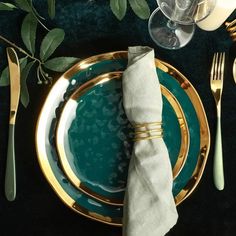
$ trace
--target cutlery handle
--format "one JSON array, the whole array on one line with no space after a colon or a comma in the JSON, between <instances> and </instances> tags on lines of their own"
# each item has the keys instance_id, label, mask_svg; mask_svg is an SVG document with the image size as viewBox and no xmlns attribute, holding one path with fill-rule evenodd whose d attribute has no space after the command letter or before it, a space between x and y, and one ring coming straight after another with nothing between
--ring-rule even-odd
<instances>
[{"instance_id":1,"label":"cutlery handle","mask_svg":"<svg viewBox=\"0 0 236 236\"><path fill-rule=\"evenodd\" d=\"M16 180L15 161L15 148L14 141L15 125L10 123L9 128L8 146L7 157L6 165L5 182L5 195L8 201L14 201L16 196Z\"/></svg>"},{"instance_id":2,"label":"cutlery handle","mask_svg":"<svg viewBox=\"0 0 236 236\"><path fill-rule=\"evenodd\" d=\"M221 121L220 116L217 116L217 127L216 134L215 147L215 151L213 163L213 177L215 185L218 190L223 190L224 188L224 179L223 160L222 147L221 128Z\"/></svg>"}]
</instances>

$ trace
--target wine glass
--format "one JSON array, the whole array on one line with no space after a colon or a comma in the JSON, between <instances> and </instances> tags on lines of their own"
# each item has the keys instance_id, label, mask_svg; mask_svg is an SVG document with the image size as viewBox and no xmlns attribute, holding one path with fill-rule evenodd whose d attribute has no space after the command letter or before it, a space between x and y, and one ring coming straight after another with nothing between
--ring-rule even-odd
<instances>
[{"instance_id":1,"label":"wine glass","mask_svg":"<svg viewBox=\"0 0 236 236\"><path fill-rule=\"evenodd\" d=\"M157 0L158 7L151 15L149 19L148 25L149 33L154 42L158 45L164 48L169 49L176 49L184 47L191 39L194 33L195 29L195 24L206 18L210 14L213 9L215 5L215 0Z\"/></svg>"}]
</instances>

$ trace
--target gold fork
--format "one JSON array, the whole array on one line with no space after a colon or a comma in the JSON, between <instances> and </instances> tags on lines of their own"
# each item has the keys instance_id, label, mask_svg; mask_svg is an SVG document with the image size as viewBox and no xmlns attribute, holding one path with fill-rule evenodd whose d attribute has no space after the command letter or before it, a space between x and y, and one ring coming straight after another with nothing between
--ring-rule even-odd
<instances>
[{"instance_id":1,"label":"gold fork","mask_svg":"<svg viewBox=\"0 0 236 236\"><path fill-rule=\"evenodd\" d=\"M217 109L217 128L216 132L215 149L213 165L213 175L214 183L217 189L219 190L223 190L224 188L224 178L223 161L222 148L221 127L221 99L223 87L224 70L225 60L225 53L215 53L213 59L211 71L210 81L210 85L212 93L214 97Z\"/></svg>"}]
</instances>

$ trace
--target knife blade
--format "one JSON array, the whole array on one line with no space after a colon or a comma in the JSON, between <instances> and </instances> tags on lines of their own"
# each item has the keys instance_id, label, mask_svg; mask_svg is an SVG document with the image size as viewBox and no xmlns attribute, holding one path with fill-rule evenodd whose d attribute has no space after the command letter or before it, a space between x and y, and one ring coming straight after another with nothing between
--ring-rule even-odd
<instances>
[{"instance_id":1,"label":"knife blade","mask_svg":"<svg viewBox=\"0 0 236 236\"><path fill-rule=\"evenodd\" d=\"M233 64L233 77L236 84L236 59L235 57Z\"/></svg>"},{"instance_id":2,"label":"knife blade","mask_svg":"<svg viewBox=\"0 0 236 236\"><path fill-rule=\"evenodd\" d=\"M16 194L16 181L15 158L15 128L16 116L19 103L20 91L20 67L18 57L14 49L10 47L9 46L6 50L7 52L7 56L9 69L10 81L10 105L9 128L8 140L7 159L6 163L5 184L5 195L7 199L7 200L11 201L15 200Z\"/></svg>"}]
</instances>

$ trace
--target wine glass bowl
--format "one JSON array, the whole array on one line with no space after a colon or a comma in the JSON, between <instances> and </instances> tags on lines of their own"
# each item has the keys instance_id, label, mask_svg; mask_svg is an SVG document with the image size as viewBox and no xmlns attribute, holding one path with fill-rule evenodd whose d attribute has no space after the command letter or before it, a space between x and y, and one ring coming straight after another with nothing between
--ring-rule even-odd
<instances>
[{"instance_id":1,"label":"wine glass bowl","mask_svg":"<svg viewBox=\"0 0 236 236\"><path fill-rule=\"evenodd\" d=\"M176 49L184 47L191 39L195 30L195 26L194 24L188 25L184 25L178 24L174 21L172 21L165 17L159 8L158 7L151 15L149 19L148 25L149 33L152 39L157 45L162 47L166 49Z\"/></svg>"},{"instance_id":2,"label":"wine glass bowl","mask_svg":"<svg viewBox=\"0 0 236 236\"><path fill-rule=\"evenodd\" d=\"M184 47L191 39L194 33L195 29L195 24L205 18L210 14L213 9L215 5L215 0L157 0L158 7L150 16L148 25L149 33L154 42L158 45L164 48L171 49L176 49Z\"/></svg>"}]
</instances>

